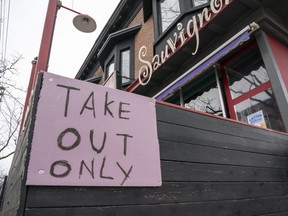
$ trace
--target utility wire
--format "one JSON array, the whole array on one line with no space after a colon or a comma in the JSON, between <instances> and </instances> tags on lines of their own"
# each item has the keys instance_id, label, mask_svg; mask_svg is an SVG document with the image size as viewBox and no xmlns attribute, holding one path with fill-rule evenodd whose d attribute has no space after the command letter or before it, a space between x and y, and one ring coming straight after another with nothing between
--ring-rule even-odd
<instances>
[{"instance_id":1,"label":"utility wire","mask_svg":"<svg viewBox=\"0 0 288 216\"><path fill-rule=\"evenodd\" d=\"M0 24L0 36L1 54L1 60L3 61L6 57L8 41L9 28L10 14L11 2L12 1L8 0L8 4L6 0L1 0L0 19L1 23Z\"/></svg>"},{"instance_id":2,"label":"utility wire","mask_svg":"<svg viewBox=\"0 0 288 216\"><path fill-rule=\"evenodd\" d=\"M1 58L3 61L4 57L4 45L5 37L4 39L5 33L5 9L6 5L5 4L5 0L1 0L1 10L0 8L1 14L0 13L1 17L1 21L0 25L1 24L0 28L1 30L0 41L1 43L0 42L1 48Z\"/></svg>"},{"instance_id":3,"label":"utility wire","mask_svg":"<svg viewBox=\"0 0 288 216\"><path fill-rule=\"evenodd\" d=\"M8 1L8 11L7 18L6 31L5 42L4 55L4 59L6 58L6 54L8 41L9 28L10 12L11 1L9 0Z\"/></svg>"},{"instance_id":4,"label":"utility wire","mask_svg":"<svg viewBox=\"0 0 288 216\"><path fill-rule=\"evenodd\" d=\"M3 54L2 56L3 52L3 41L2 43L3 39L3 30L4 20L3 16L4 18L3 11L4 11L3 8L4 8L3 5L3 0L0 0L1 1L1 5L0 6L1 6L0 11L0 39L1 51L0 56L1 54L1 60L3 60Z\"/></svg>"}]
</instances>

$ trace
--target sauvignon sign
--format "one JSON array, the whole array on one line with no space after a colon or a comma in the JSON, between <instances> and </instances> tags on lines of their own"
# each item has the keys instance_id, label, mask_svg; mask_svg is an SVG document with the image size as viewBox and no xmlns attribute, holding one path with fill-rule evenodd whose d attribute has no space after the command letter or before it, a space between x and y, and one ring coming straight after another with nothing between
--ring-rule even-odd
<instances>
[{"instance_id":1,"label":"sauvignon sign","mask_svg":"<svg viewBox=\"0 0 288 216\"><path fill-rule=\"evenodd\" d=\"M182 23L177 23L177 32L172 33L173 36L167 39L165 47L165 50L160 53L153 56L152 61L149 61L144 59L147 54L147 46L142 46L139 51L138 56L139 60L144 64L140 69L138 75L138 80L141 85L146 85L150 80L154 71L158 69L161 65L165 63L168 58L172 55L179 49L188 41L194 38L196 43L194 50L191 54L193 55L197 54L199 47L200 41L199 32L205 25L208 22L216 15L223 10L224 7L229 4L233 0L210 0L210 8L207 7L203 9L201 13L192 16L188 21L185 27Z\"/></svg>"},{"instance_id":2,"label":"sauvignon sign","mask_svg":"<svg viewBox=\"0 0 288 216\"><path fill-rule=\"evenodd\" d=\"M161 180L160 159L156 123L155 100L125 92L77 80L70 79L49 73L44 73L42 85L37 110L28 169L27 185L54 185L77 186L161 186Z\"/></svg>"}]
</instances>

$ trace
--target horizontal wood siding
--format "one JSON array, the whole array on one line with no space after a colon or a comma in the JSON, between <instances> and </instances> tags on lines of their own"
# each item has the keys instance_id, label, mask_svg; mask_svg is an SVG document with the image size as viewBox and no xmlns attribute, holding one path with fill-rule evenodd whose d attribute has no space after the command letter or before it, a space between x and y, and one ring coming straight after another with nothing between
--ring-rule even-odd
<instances>
[{"instance_id":1,"label":"horizontal wood siding","mask_svg":"<svg viewBox=\"0 0 288 216\"><path fill-rule=\"evenodd\" d=\"M135 216L171 215L223 216L229 215L246 216L259 215L266 216L278 216L287 215L288 209L288 159L288 135L274 132L217 118L175 108L164 105L157 104L157 115L158 135L160 143L160 150L163 186L156 188L129 188L85 187L28 187L25 211L26 216L40 215L44 216L57 215L100 215Z\"/></svg>"},{"instance_id":2,"label":"horizontal wood siding","mask_svg":"<svg viewBox=\"0 0 288 216\"><path fill-rule=\"evenodd\" d=\"M196 202L172 204L153 205L121 206L108 206L85 208L78 207L72 208L58 208L36 209L28 209L25 215L28 216L40 215L44 216L59 215L63 216L65 215L69 215L105 216L109 215L110 216L148 216L170 215L189 216L203 216L201 215L210 216L222 216L257 215L257 216L263 212L277 212L286 211L288 198L286 197L274 197L272 198L252 199L223 201L205 202ZM277 214L273 214L270 216L288 216L284 214L278 213Z\"/></svg>"}]
</instances>

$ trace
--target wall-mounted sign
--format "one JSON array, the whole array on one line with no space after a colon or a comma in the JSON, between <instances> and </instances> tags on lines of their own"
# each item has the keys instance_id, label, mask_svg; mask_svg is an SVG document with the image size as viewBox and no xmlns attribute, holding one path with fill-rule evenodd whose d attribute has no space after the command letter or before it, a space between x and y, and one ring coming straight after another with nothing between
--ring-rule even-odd
<instances>
[{"instance_id":1,"label":"wall-mounted sign","mask_svg":"<svg viewBox=\"0 0 288 216\"><path fill-rule=\"evenodd\" d=\"M28 169L27 185L54 185L77 186L161 186L161 175L159 149L159 143L157 135L155 103L153 99L81 81L67 78L45 72L39 97L31 147L30 159Z\"/></svg>"},{"instance_id":2,"label":"wall-mounted sign","mask_svg":"<svg viewBox=\"0 0 288 216\"><path fill-rule=\"evenodd\" d=\"M265 120L264 115L262 110L259 111L254 113L247 116L247 120L249 124L259 126L264 128L268 128L267 127Z\"/></svg>"},{"instance_id":3,"label":"wall-mounted sign","mask_svg":"<svg viewBox=\"0 0 288 216\"><path fill-rule=\"evenodd\" d=\"M142 46L139 51L138 56L139 60L144 64L140 69L138 75L138 80L141 85L146 85L150 80L154 71L158 69L161 65L165 63L167 59L171 56L185 44L185 43L193 38L196 40L196 45L193 52L190 54L194 55L197 54L200 42L199 31L214 17L220 12L222 11L224 7L228 5L233 0L211 0L209 9L208 7L203 9L201 13L192 16L188 21L185 27L182 23L177 23L177 32L172 33L173 36L171 38L167 39L165 49L164 51L161 51L161 55L157 54L153 56L152 61L149 61L144 59L147 54L147 46Z\"/></svg>"}]
</instances>

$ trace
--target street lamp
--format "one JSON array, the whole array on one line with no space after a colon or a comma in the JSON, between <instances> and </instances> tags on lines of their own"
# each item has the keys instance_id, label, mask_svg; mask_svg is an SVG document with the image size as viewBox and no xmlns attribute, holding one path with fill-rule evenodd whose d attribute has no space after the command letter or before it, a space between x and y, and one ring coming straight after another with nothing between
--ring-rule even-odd
<instances>
[{"instance_id":1,"label":"street lamp","mask_svg":"<svg viewBox=\"0 0 288 216\"><path fill-rule=\"evenodd\" d=\"M74 10L67 7L63 6L61 2L59 2L58 5L60 5L61 8L64 8L68 10L77 14L79 14L78 15L74 17L73 22L73 26L74 24L75 28L82 32L86 33L90 33L96 30L97 25L96 24L95 20L93 18L86 14L82 14Z\"/></svg>"},{"instance_id":2,"label":"street lamp","mask_svg":"<svg viewBox=\"0 0 288 216\"><path fill-rule=\"evenodd\" d=\"M94 32L97 26L93 18L85 14L82 14L74 10L69 8L62 5L61 1L57 0L49 0L44 26L42 34L42 38L39 53L37 60L32 62L32 68L28 87L23 112L21 124L20 128L20 132L21 132L26 115L27 109L29 102L32 90L34 87L37 75L41 71L47 71L48 69L49 58L52 45L53 34L54 32L57 13L60 8L63 8L75 13L78 14L73 20L73 24L78 30L87 33Z\"/></svg>"}]
</instances>

